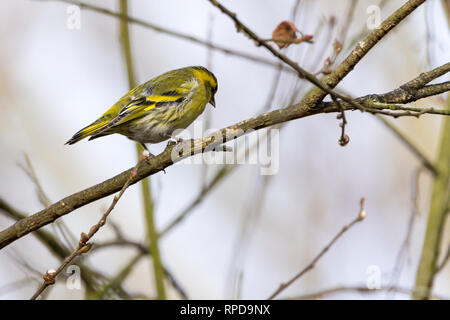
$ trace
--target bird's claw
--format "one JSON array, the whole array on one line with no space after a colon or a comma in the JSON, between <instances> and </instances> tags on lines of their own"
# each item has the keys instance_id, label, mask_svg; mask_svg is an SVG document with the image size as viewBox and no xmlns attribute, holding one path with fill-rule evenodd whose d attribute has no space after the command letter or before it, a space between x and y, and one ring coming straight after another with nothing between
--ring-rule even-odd
<instances>
[{"instance_id":1,"label":"bird's claw","mask_svg":"<svg viewBox=\"0 0 450 320\"><path fill-rule=\"evenodd\" d=\"M151 159L155 158L156 156L151 153L147 150L144 150L141 154L141 161L144 161L148 164L146 165L150 165ZM164 168L162 170L166 175L166 172Z\"/></svg>"},{"instance_id":2,"label":"bird's claw","mask_svg":"<svg viewBox=\"0 0 450 320\"><path fill-rule=\"evenodd\" d=\"M182 138L173 136L169 136L171 137L169 138L174 140L170 140L169 143L171 143L178 144L183 142L184 140Z\"/></svg>"}]
</instances>

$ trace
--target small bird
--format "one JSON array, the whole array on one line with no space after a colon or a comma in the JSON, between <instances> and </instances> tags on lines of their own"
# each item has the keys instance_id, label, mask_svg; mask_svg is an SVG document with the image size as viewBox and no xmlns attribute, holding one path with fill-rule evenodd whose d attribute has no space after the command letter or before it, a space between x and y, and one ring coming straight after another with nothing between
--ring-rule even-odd
<instances>
[{"instance_id":1,"label":"small bird","mask_svg":"<svg viewBox=\"0 0 450 320\"><path fill-rule=\"evenodd\" d=\"M215 107L214 97L218 88L217 80L213 73L201 66L192 66L166 72L133 89L121 98L97 120L76 133L66 144L73 144L87 137L91 140L104 136L116 133L121 134L141 144L147 150L146 143L158 143L171 138L174 130L187 128L204 110L208 102Z\"/></svg>"}]
</instances>

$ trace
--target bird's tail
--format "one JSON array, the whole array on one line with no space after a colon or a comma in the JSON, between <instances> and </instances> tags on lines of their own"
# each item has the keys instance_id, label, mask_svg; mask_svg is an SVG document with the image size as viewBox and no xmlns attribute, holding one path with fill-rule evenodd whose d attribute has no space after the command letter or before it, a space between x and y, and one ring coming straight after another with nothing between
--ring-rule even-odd
<instances>
[{"instance_id":1,"label":"bird's tail","mask_svg":"<svg viewBox=\"0 0 450 320\"><path fill-rule=\"evenodd\" d=\"M107 126L109 122L108 121L104 121L98 122L97 121L82 129L75 134L74 134L72 138L65 143L71 145L85 138L94 134L102 129L106 126Z\"/></svg>"}]
</instances>

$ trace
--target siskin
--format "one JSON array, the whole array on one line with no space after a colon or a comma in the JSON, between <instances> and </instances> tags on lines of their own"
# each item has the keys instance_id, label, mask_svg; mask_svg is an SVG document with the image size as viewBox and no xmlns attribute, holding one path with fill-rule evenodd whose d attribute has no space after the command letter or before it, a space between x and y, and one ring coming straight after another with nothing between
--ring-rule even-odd
<instances>
[{"instance_id":1,"label":"siskin","mask_svg":"<svg viewBox=\"0 0 450 320\"><path fill-rule=\"evenodd\" d=\"M177 129L185 129L203 112L208 102L215 107L214 97L218 87L216 77L206 68L199 66L193 66L170 71L154 78L145 83L138 86L130 91L119 100L96 121L77 132L66 144L73 144L87 137L91 140L104 136L116 133L121 134L141 144L147 150L146 143L159 143L172 137L172 133Z\"/></svg>"}]
</instances>

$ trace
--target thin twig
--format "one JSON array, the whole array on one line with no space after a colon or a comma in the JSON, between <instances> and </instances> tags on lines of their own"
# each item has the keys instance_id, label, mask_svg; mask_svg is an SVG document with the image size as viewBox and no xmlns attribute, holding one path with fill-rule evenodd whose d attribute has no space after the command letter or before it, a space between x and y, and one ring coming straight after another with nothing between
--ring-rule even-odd
<instances>
[{"instance_id":1,"label":"thin twig","mask_svg":"<svg viewBox=\"0 0 450 320\"><path fill-rule=\"evenodd\" d=\"M280 63L278 69L275 73L275 74L268 97L266 100L265 106L263 107L262 112L266 112L269 111L272 106L275 99L275 96L279 87L280 82L282 73L282 66Z\"/></svg>"},{"instance_id":2,"label":"thin twig","mask_svg":"<svg viewBox=\"0 0 450 320\"><path fill-rule=\"evenodd\" d=\"M190 143L190 148L189 152L184 154L180 157L172 157L175 148L175 144L170 142L162 153L152 159L148 165L142 166L138 172L137 176L130 184L136 183L146 177L161 171L176 162L199 153L210 151L214 146L218 145L217 137L221 136L224 142L230 141L249 133L249 129L256 130L297 119L322 113L341 112L337 106L329 105L325 107L314 108L310 110L305 102L298 104L272 111L240 122L225 128L221 129L201 138L191 141L190 140L176 146L182 150L186 143ZM120 190L124 183L128 178L132 169L129 169L101 183L67 197L53 204L48 208L25 218L17 222L12 226L0 232L0 249L12 242L41 227L48 224L80 207L111 194ZM341 102L345 110L352 110L351 106L349 107ZM428 160L427 167L433 168L433 165Z\"/></svg>"},{"instance_id":3,"label":"thin twig","mask_svg":"<svg viewBox=\"0 0 450 320\"><path fill-rule=\"evenodd\" d=\"M293 21L297 20L296 19L298 11L301 1L302 0L296 0L296 1L291 11L291 20Z\"/></svg>"},{"instance_id":4,"label":"thin twig","mask_svg":"<svg viewBox=\"0 0 450 320\"><path fill-rule=\"evenodd\" d=\"M231 299L238 299L241 293L240 288L242 287L243 275L243 267L245 263L244 259L247 257L247 254L251 237L253 235L258 223L264 203L264 201L269 184L274 179L269 179L269 175L262 176L256 173L254 184L251 189L252 191L250 195L246 197L247 200L243 208L243 212L239 215L243 217L239 232L234 241L233 249L228 272L228 280L231 290ZM270 139L270 136L266 137Z\"/></svg>"},{"instance_id":5,"label":"thin twig","mask_svg":"<svg viewBox=\"0 0 450 320\"><path fill-rule=\"evenodd\" d=\"M299 44L303 42L310 43L310 44L314 42L313 41L309 35L307 35L293 40L289 40L277 38L275 38L261 39L262 42L273 42L283 44Z\"/></svg>"},{"instance_id":6,"label":"thin twig","mask_svg":"<svg viewBox=\"0 0 450 320\"><path fill-rule=\"evenodd\" d=\"M159 237L165 236L169 232L189 215L204 199L220 182L237 168L237 166L233 166L228 164L224 164L219 170L217 170L213 178L203 187L199 193L175 218L160 232ZM243 157L253 152L256 152L258 144L258 140L254 144L243 151ZM237 162L240 163L239 159Z\"/></svg>"},{"instance_id":7,"label":"thin twig","mask_svg":"<svg viewBox=\"0 0 450 320\"><path fill-rule=\"evenodd\" d=\"M150 177L141 181L141 188L144 211L144 215L146 222L149 245L148 247L151 248L151 252L153 265L153 271L155 279L158 299L162 300L166 299L165 286L164 287L163 271L157 238L157 233L154 222L154 204L151 191ZM131 45L128 20L120 19L120 41L125 58L129 87L130 90L136 86L135 75L131 50ZM120 14L123 16L128 16L128 0L119 0ZM138 158L143 151L144 151L142 145L136 142L136 150Z\"/></svg>"},{"instance_id":8,"label":"thin twig","mask_svg":"<svg viewBox=\"0 0 450 320\"><path fill-rule=\"evenodd\" d=\"M377 116L377 120L378 119L386 126L398 137L402 140L405 145L421 160L422 164L434 174L438 172L437 168L433 163L419 148L416 144L396 127L392 125L390 121L387 120L380 116Z\"/></svg>"},{"instance_id":9,"label":"thin twig","mask_svg":"<svg viewBox=\"0 0 450 320\"><path fill-rule=\"evenodd\" d=\"M341 43L345 43L347 39L347 35L350 28L352 21L353 23L353 18L355 11L357 7L357 0L351 0L351 1L348 5L346 17L342 26L337 40ZM341 51L340 49L339 52Z\"/></svg>"},{"instance_id":10,"label":"thin twig","mask_svg":"<svg viewBox=\"0 0 450 320\"><path fill-rule=\"evenodd\" d=\"M214 23L214 15L210 12L209 16L207 28L207 41L211 42L213 37ZM201 169L202 167L202 172L201 187L202 189L206 187L207 183L207 179L209 166L207 164L203 163ZM210 49L212 48L207 48L206 57L206 66L208 70L213 70L213 50ZM204 116L204 128L210 128L211 119L212 113L207 112Z\"/></svg>"},{"instance_id":11,"label":"thin twig","mask_svg":"<svg viewBox=\"0 0 450 320\"><path fill-rule=\"evenodd\" d=\"M446 265L449 260L450 262L450 246L449 244L445 255L441 262L438 266L436 270L436 274L437 274L443 270L443 269Z\"/></svg>"},{"instance_id":12,"label":"thin twig","mask_svg":"<svg viewBox=\"0 0 450 320\"><path fill-rule=\"evenodd\" d=\"M400 277L405 259L409 254L409 248L415 221L419 213L418 203L420 186L420 177L424 170L425 166L420 166L415 172L413 181L412 186L412 194L411 198L412 204L412 209L410 214L407 228L406 235L397 254L397 255L391 277L391 281L390 287L393 289L388 292L396 292L394 290L397 286L397 282Z\"/></svg>"},{"instance_id":13,"label":"thin twig","mask_svg":"<svg viewBox=\"0 0 450 320\"><path fill-rule=\"evenodd\" d=\"M335 63L339 55L342 51L343 43L345 43L347 39L348 30L350 29L350 26L353 21L353 16L356 9L357 4L357 0L352 0L349 4L347 14L338 36L336 38L333 43L333 51L331 56L326 59L322 68L322 69L317 72L316 71L316 75L322 73L326 75L331 73L330 67Z\"/></svg>"},{"instance_id":14,"label":"thin twig","mask_svg":"<svg viewBox=\"0 0 450 320\"><path fill-rule=\"evenodd\" d=\"M31 281L36 280L29 277L25 277L25 278L7 283L0 286L0 296L4 295L5 294L9 294L16 290L18 290L24 287L26 287L30 285Z\"/></svg>"},{"instance_id":15,"label":"thin twig","mask_svg":"<svg viewBox=\"0 0 450 320\"><path fill-rule=\"evenodd\" d=\"M366 213L364 210L364 205L365 199L361 197L360 204L360 209L358 214L356 218L351 222L347 225L344 226L341 230L329 243L312 261L310 264L309 264L292 278L288 281L286 283L282 283L279 287L267 300L272 300L293 283L306 273L315 267L315 265L320 259L332 246L337 240L353 226L357 223L362 221L366 217Z\"/></svg>"},{"instance_id":16,"label":"thin twig","mask_svg":"<svg viewBox=\"0 0 450 320\"><path fill-rule=\"evenodd\" d=\"M94 299L103 299L111 291L118 288L124 282L131 272L133 268L140 260L145 254L139 251L117 274L106 282L94 295Z\"/></svg>"},{"instance_id":17,"label":"thin twig","mask_svg":"<svg viewBox=\"0 0 450 320\"><path fill-rule=\"evenodd\" d=\"M332 97L333 101L337 104L341 112L337 117L338 119L342 119L342 122L340 123L341 131L341 135L338 141L339 145L342 146L346 146L350 140L349 136L345 133L345 129L347 122L344 109L341 104L340 101L333 96Z\"/></svg>"},{"instance_id":18,"label":"thin twig","mask_svg":"<svg viewBox=\"0 0 450 320\"><path fill-rule=\"evenodd\" d=\"M236 25L238 32L243 31L246 35L252 39L259 45L264 47L272 53L276 57L281 61L293 68L297 72L299 77L307 80L328 94L335 97L335 98L339 98L349 103L359 110L364 111L364 107L358 103L334 91L328 86L323 84L318 78L301 67L294 61L289 58L285 55L281 53L265 41L259 37L250 29L240 21L237 17L237 15L226 8L216 0L208 0L211 4L215 6L225 14L233 20Z\"/></svg>"},{"instance_id":19,"label":"thin twig","mask_svg":"<svg viewBox=\"0 0 450 320\"><path fill-rule=\"evenodd\" d=\"M326 75L331 74L332 71L331 71L330 67L335 64L336 61L339 54L342 50L342 43L339 41L335 40L333 44L333 51L332 55L325 59L323 66L320 70L315 73L315 75L322 74ZM337 99L333 99L334 101Z\"/></svg>"},{"instance_id":20,"label":"thin twig","mask_svg":"<svg viewBox=\"0 0 450 320\"><path fill-rule=\"evenodd\" d=\"M310 300L322 298L326 296L341 293L352 293L375 294L391 290L395 292L404 294L409 295L414 293L414 289L410 289L399 287L382 287L378 289L370 289L364 286L338 286L334 287L307 294L297 296L293 297L287 298L287 300ZM433 299L440 300L448 300L449 298L438 296L433 296Z\"/></svg>"},{"instance_id":21,"label":"thin twig","mask_svg":"<svg viewBox=\"0 0 450 320\"><path fill-rule=\"evenodd\" d=\"M44 208L48 208L52 203L50 199L47 195L38 178L35 170L33 166L30 157L24 152L25 166L19 163L19 167L27 174L35 186L37 190L38 199ZM70 230L65 224L63 219L56 222L53 226L55 227L55 232L59 232L65 242L66 247L70 250L74 249L73 248L73 244L76 243L76 238Z\"/></svg>"},{"instance_id":22,"label":"thin twig","mask_svg":"<svg viewBox=\"0 0 450 320\"><path fill-rule=\"evenodd\" d=\"M256 56L219 45L206 40L203 40L194 36L170 29L139 19L103 8L83 2L74 0L49 0L51 1L55 1L73 4L83 9L89 10L126 21L154 31L188 41L198 45L202 45L225 54L248 60L249 61L272 67L277 67L277 63L273 61ZM285 68L286 71L293 72L290 68Z\"/></svg>"},{"instance_id":23,"label":"thin twig","mask_svg":"<svg viewBox=\"0 0 450 320\"><path fill-rule=\"evenodd\" d=\"M249 197L247 197L247 203L244 207L242 215L244 218L239 233L234 242L234 247L228 274L228 281L230 288L232 299L240 299L244 276L244 272L242 269L246 255L246 251L250 240L250 236L257 224L260 215L268 185L270 181L268 176L257 175L255 178L253 191ZM274 102L276 93L278 89L282 71L281 66L276 74L273 82L271 91L268 96L265 105L261 111L262 112L267 112ZM259 139L256 145L258 145L266 139L270 139L270 135L264 134L265 139ZM292 100L295 95L295 91L290 95ZM293 10L296 10L299 3L298 1ZM277 125L276 130L281 129L281 125ZM252 147L249 152L256 148Z\"/></svg>"},{"instance_id":24,"label":"thin twig","mask_svg":"<svg viewBox=\"0 0 450 320\"><path fill-rule=\"evenodd\" d=\"M77 249L72 252L55 271L48 271L43 275L44 281L43 283L31 298L31 300L35 300L47 287L54 284L57 276L64 270L67 265L71 262L78 256L84 253L88 252L92 245L93 244L88 242L106 222L107 217L112 211L133 179L134 179L137 173L138 168L142 162L146 160L143 156L132 171L128 179L123 186L118 195L114 196L113 200L109 207L98 222L98 223L91 227L88 234L82 232L80 239Z\"/></svg>"},{"instance_id":25,"label":"thin twig","mask_svg":"<svg viewBox=\"0 0 450 320\"><path fill-rule=\"evenodd\" d=\"M24 157L26 165L24 166L20 164L19 165L22 169L29 177L32 181L36 187L38 195L38 198L41 203L44 207L49 207L52 203L49 198L44 191L40 182L37 177L36 173L33 167L30 159L28 155L29 154L24 153Z\"/></svg>"},{"instance_id":26,"label":"thin twig","mask_svg":"<svg viewBox=\"0 0 450 320\"><path fill-rule=\"evenodd\" d=\"M177 215L177 217L172 221L159 233L159 237L165 236L174 226L178 224L185 219L188 214L198 205L201 203L206 194L208 194L222 179L226 175L231 171L233 167L229 165L224 165L221 169L217 171L217 172L211 181L206 185L189 205L187 205L185 209L181 211L181 213Z\"/></svg>"},{"instance_id":27,"label":"thin twig","mask_svg":"<svg viewBox=\"0 0 450 320\"><path fill-rule=\"evenodd\" d=\"M100 249L118 246L121 247L125 246L132 247L136 249L141 253L145 255L151 254L151 249L147 246L140 243L122 238L106 242L98 243L90 250L93 251L97 251ZM176 279L173 274L169 271L167 267L163 265L164 274L167 278L172 286L179 294L183 299L187 300L188 296L183 288Z\"/></svg>"},{"instance_id":28,"label":"thin twig","mask_svg":"<svg viewBox=\"0 0 450 320\"><path fill-rule=\"evenodd\" d=\"M233 171L237 167L225 164L218 170L216 172L214 176L209 183L205 183L202 188L198 195L185 207L185 209L180 212L172 222L171 222L160 232L159 236L161 237L165 235L172 229L189 215L195 207L197 207L202 201L215 187L221 181ZM261 112L267 112L270 108L274 100L277 88L278 88L281 77L282 72L281 63L276 73L273 83L271 87L272 89L268 96L266 103L257 114ZM256 145L254 145L249 148L248 152L252 152L256 150ZM244 152L247 153L247 150Z\"/></svg>"},{"instance_id":29,"label":"thin twig","mask_svg":"<svg viewBox=\"0 0 450 320\"><path fill-rule=\"evenodd\" d=\"M439 150L436 162L438 173L434 178L426 230L419 264L416 273L416 280L415 287L416 291L413 296L414 299L429 299L432 294L433 286L438 268L439 258L441 251L442 242L445 232L445 222L447 218L450 204L450 142L450 118L446 118L442 121L441 132L441 137L438 149ZM450 95L447 95L446 107L450 110Z\"/></svg>"},{"instance_id":30,"label":"thin twig","mask_svg":"<svg viewBox=\"0 0 450 320\"><path fill-rule=\"evenodd\" d=\"M313 52L317 54L311 54L311 56L315 58L311 64L310 63L311 69L315 69L320 62L324 60L326 61L326 50L328 46L332 41L333 31L335 30L336 26L336 20L334 16L332 16L326 20L327 24L326 23L327 28L327 32L321 47L318 48ZM333 54L336 54L336 40L333 44ZM320 70L314 73L316 75L320 74L324 70L323 66Z\"/></svg>"},{"instance_id":31,"label":"thin twig","mask_svg":"<svg viewBox=\"0 0 450 320\"><path fill-rule=\"evenodd\" d=\"M55 236L46 230L42 228L35 231L33 234L49 251L55 258L61 261L65 259L71 252L68 248L61 243ZM80 263L79 264L81 271L81 278L86 286L86 290L89 292L95 291L98 284L97 278L102 278L100 279L107 278L99 272L95 271ZM0 198L0 212L3 212L16 221L25 218L26 216L24 213L20 212L9 205L4 200Z\"/></svg>"},{"instance_id":32,"label":"thin twig","mask_svg":"<svg viewBox=\"0 0 450 320\"><path fill-rule=\"evenodd\" d=\"M237 123L199 139L189 141L190 151L174 158L172 152L187 146L185 142L177 146L173 143L169 142L163 152L154 158L147 166L143 166L131 184L135 183L166 168L174 163L199 153L206 152L223 143L240 137L248 133L250 129L257 130L281 123L325 112L339 112L338 108L318 109L317 106L327 94L319 89L311 89L299 103L263 114ZM0 232L0 249L31 232L48 224L82 206L120 190L124 183L128 179L131 168L103 182L62 199L48 208L17 222L12 226ZM360 43L334 71L323 80L329 87L335 87L384 36L424 2L424 0L410 0L390 16L375 30L371 32L365 40ZM222 137L222 141L218 144L217 137Z\"/></svg>"},{"instance_id":33,"label":"thin twig","mask_svg":"<svg viewBox=\"0 0 450 320\"><path fill-rule=\"evenodd\" d=\"M30 273L34 275L29 277L35 281L39 282L39 281L41 274L37 269L37 267L29 263L22 255L17 249L13 249L13 254L9 252L7 254L9 258L15 262L22 268L26 270L25 273L28 277Z\"/></svg>"}]
</instances>

